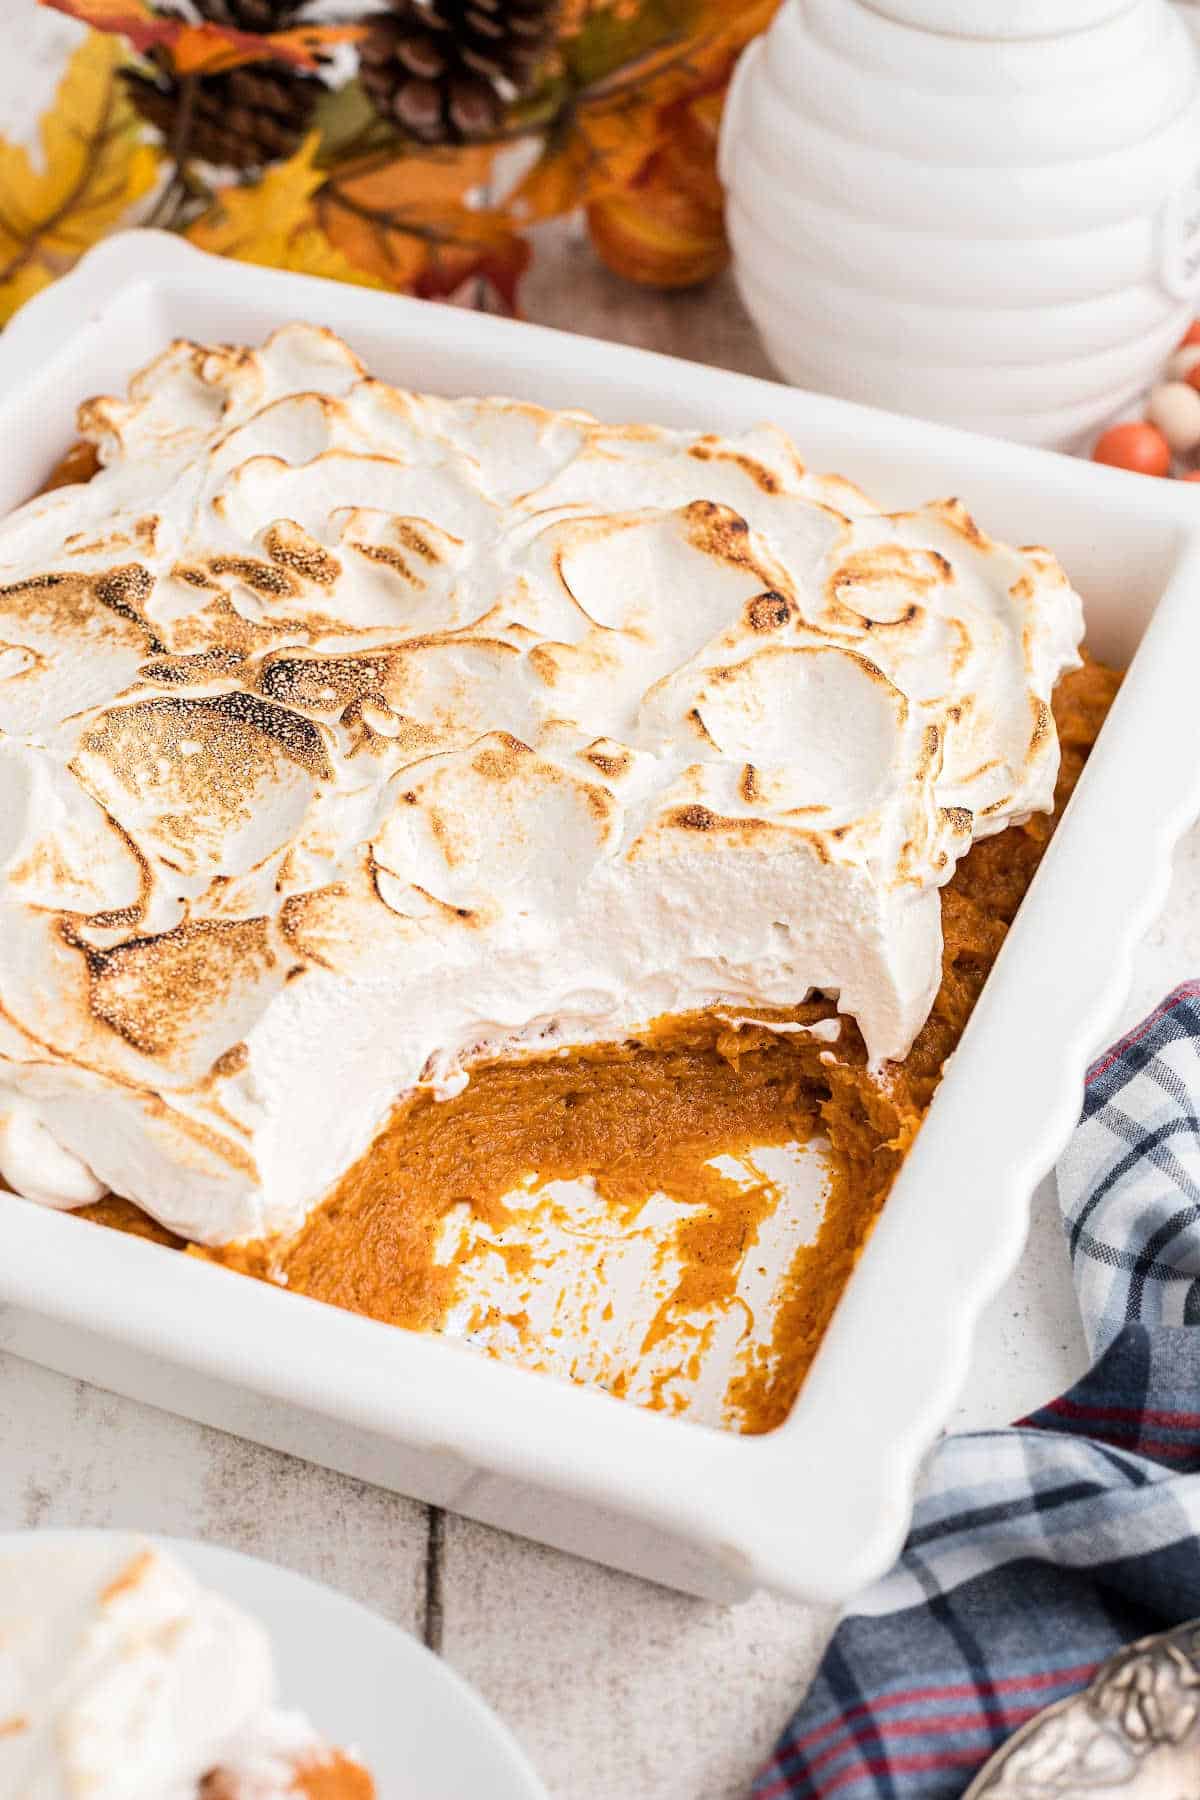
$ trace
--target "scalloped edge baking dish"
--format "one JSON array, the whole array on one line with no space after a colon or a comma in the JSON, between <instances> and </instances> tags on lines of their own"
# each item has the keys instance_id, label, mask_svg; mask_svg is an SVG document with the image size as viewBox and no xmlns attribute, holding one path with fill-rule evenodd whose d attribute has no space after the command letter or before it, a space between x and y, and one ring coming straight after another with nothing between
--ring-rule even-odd
<instances>
[{"instance_id":1,"label":"scalloped edge baking dish","mask_svg":"<svg viewBox=\"0 0 1200 1800\"><path fill-rule=\"evenodd\" d=\"M76 402L115 387L173 335L252 341L288 317L324 322L348 338L378 372L411 385L454 392L499 392L625 419L733 430L769 417L790 431L811 464L843 471L890 505L960 492L986 527L1003 537L1051 543L1084 596L1093 648L1132 667L1112 714L790 1417L775 1433L750 1439L639 1409L604 1394L493 1362L451 1341L388 1328L145 1244L0 1195L0 1347L488 1521L692 1591L726 1598L759 1584L804 1599L842 1599L888 1566L906 1530L918 1466L962 1387L978 1316L1018 1261L1033 1189L1066 1140L1078 1111L1084 1067L1124 999L1134 948L1165 896L1174 844L1200 810L1200 504L1192 487L1148 480L669 358L468 312L211 258L166 235L139 231L112 237L22 311L0 338L0 434L12 450L0 470L0 507L18 501L70 440Z\"/></svg>"}]
</instances>

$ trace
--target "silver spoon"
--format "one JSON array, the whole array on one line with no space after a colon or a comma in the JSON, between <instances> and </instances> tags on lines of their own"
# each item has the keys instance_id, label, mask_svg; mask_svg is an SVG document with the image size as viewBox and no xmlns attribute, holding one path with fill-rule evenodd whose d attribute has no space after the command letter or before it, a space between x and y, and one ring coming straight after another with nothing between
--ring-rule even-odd
<instances>
[{"instance_id":1,"label":"silver spoon","mask_svg":"<svg viewBox=\"0 0 1200 1800\"><path fill-rule=\"evenodd\" d=\"M1088 1688L1043 1710L1014 1733L981 1770L962 1798L967 1800L1063 1800L1120 1793L1128 1800L1200 1800L1200 1619L1196 1619L1123 1648L1102 1664Z\"/></svg>"}]
</instances>

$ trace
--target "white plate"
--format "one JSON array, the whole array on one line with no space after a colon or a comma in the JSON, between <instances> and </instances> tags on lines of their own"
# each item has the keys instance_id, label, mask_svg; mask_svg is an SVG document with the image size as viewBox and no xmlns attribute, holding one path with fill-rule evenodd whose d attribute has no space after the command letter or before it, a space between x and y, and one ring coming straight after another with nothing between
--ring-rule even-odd
<instances>
[{"instance_id":1,"label":"white plate","mask_svg":"<svg viewBox=\"0 0 1200 1800\"><path fill-rule=\"evenodd\" d=\"M373 1773L380 1800L549 1800L546 1791L509 1733L465 1681L409 1634L343 1595L285 1569L233 1551L186 1540L154 1539L202 1581L263 1622L273 1640L282 1705L303 1711L325 1739L357 1753ZM0 1533L0 1554L12 1555L44 1545L49 1534L65 1544L115 1536L112 1532Z\"/></svg>"},{"instance_id":2,"label":"white plate","mask_svg":"<svg viewBox=\"0 0 1200 1800\"><path fill-rule=\"evenodd\" d=\"M0 1347L540 1540L699 1592L725 1597L759 1584L810 1598L841 1599L885 1569L905 1535L919 1462L947 1418L964 1379L977 1318L1019 1259L1034 1185L1053 1163L1077 1118L1085 1063L1106 1037L1128 987L1133 952L1166 894L1173 846L1200 809L1200 496L1194 487L1143 478L709 368L487 316L207 257L162 233L113 236L23 310L0 338L0 439L20 451L0 460L0 509L17 502L69 441L77 401L115 388L174 335L252 343L289 317L331 325L386 379L449 393L503 392L553 406L582 405L605 417L733 432L769 418L789 432L813 467L841 470L890 507L959 492L986 529L1008 541L1052 544L1084 598L1088 638L1096 655L1131 667L1108 723L787 1421L764 1437L740 1437L486 1358L445 1337L398 1330L0 1195Z\"/></svg>"}]
</instances>

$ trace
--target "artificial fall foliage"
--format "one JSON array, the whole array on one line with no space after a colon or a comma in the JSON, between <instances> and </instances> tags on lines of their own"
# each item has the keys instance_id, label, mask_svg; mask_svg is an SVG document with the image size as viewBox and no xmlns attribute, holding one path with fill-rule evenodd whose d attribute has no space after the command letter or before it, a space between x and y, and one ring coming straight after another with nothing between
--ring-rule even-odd
<instances>
[{"instance_id":1,"label":"artificial fall foliage","mask_svg":"<svg viewBox=\"0 0 1200 1800\"><path fill-rule=\"evenodd\" d=\"M192 24L165 9L159 13L144 0L41 0L42 4L76 18L104 32L122 35L138 53L161 47L169 53L178 75L212 74L267 57L311 70L318 68L318 56L338 42L351 41L363 35L361 26L301 25L266 34L254 33L208 21Z\"/></svg>"},{"instance_id":2,"label":"artificial fall foliage","mask_svg":"<svg viewBox=\"0 0 1200 1800\"><path fill-rule=\"evenodd\" d=\"M686 286L717 273L728 258L715 146L728 80L744 45L768 24L780 0L521 0L513 13L507 0L390 0L389 60L380 61L379 12L322 24L319 3L296 25L289 5L205 0L186 21L157 0L40 0L94 28L72 58L42 129L47 152L40 166L0 138L0 320L117 223L151 223L179 231L204 248L241 259L431 297L468 293L514 311L534 229L544 220L582 210L598 255L619 274L656 287ZM487 81L488 105L465 105L471 70ZM253 95L270 92L271 107L256 116Z\"/></svg>"},{"instance_id":3,"label":"artificial fall foliage","mask_svg":"<svg viewBox=\"0 0 1200 1800\"><path fill-rule=\"evenodd\" d=\"M54 103L40 122L40 156L0 138L0 320L7 319L20 304L54 279L118 223L154 186L160 169L156 151L141 139L117 72L124 57L118 40L92 33L74 54L61 80Z\"/></svg>"},{"instance_id":4,"label":"artificial fall foliage","mask_svg":"<svg viewBox=\"0 0 1200 1800\"><path fill-rule=\"evenodd\" d=\"M241 261L295 271L373 287L384 287L386 283L370 272L351 263L331 241L314 217L311 198L324 180L314 161L319 141L314 133L295 156L265 172L257 182L232 186L188 228L187 236L201 248Z\"/></svg>"},{"instance_id":5,"label":"artificial fall foliage","mask_svg":"<svg viewBox=\"0 0 1200 1800\"><path fill-rule=\"evenodd\" d=\"M728 256L723 225L723 196L715 165L720 96L676 103L669 128L627 182L590 201L587 216L592 242L603 261L615 271L641 283L668 288L687 287L718 274Z\"/></svg>"}]
</instances>

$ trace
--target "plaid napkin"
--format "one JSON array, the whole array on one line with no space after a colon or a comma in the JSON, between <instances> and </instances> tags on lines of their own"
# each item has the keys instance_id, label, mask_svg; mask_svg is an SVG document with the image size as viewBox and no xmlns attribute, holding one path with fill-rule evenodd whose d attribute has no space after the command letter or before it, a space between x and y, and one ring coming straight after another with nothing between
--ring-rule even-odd
<instances>
[{"instance_id":1,"label":"plaid napkin","mask_svg":"<svg viewBox=\"0 0 1200 1800\"><path fill-rule=\"evenodd\" d=\"M853 1604L834 1635L811 1689L754 1785L755 1800L838 1795L844 1800L950 1800L1012 1731L1044 1706L1084 1685L1100 1662L1126 1642L1200 1614L1200 1331L1200 1268L1200 983L1188 983L1089 1070L1082 1119L1058 1168L1059 1191L1080 1305L1095 1364L1080 1384L1013 1427L947 1437L930 1458L905 1550L893 1571Z\"/></svg>"}]
</instances>

